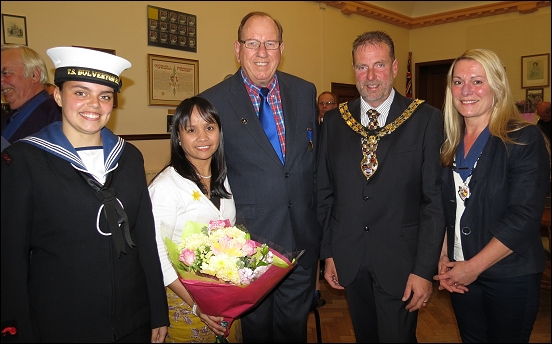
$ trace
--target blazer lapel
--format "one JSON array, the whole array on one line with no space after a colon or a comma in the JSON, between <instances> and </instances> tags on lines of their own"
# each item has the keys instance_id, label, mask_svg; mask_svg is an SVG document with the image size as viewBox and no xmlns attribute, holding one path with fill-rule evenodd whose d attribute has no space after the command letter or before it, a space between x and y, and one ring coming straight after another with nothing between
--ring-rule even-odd
<instances>
[{"instance_id":1,"label":"blazer lapel","mask_svg":"<svg viewBox=\"0 0 552 344\"><path fill-rule=\"evenodd\" d=\"M502 144L502 141L496 137L490 136L478 160L477 161L476 166L472 173L470 183L476 183L479 179L483 178L489 174L492 166L493 159L496 155L497 147L498 143Z\"/></svg>"},{"instance_id":2,"label":"blazer lapel","mask_svg":"<svg viewBox=\"0 0 552 344\"><path fill-rule=\"evenodd\" d=\"M493 163L493 159L496 155L497 145L502 143L498 138L491 136L484 148L470 179L469 186L471 191L476 189L479 180L487 176L490 172ZM455 195L456 189L452 169L450 168L443 168L441 175L441 179L443 183L443 189L452 192L452 194L447 193L447 195L451 197L451 201L455 200Z\"/></svg>"},{"instance_id":3,"label":"blazer lapel","mask_svg":"<svg viewBox=\"0 0 552 344\"><path fill-rule=\"evenodd\" d=\"M348 145L347 151L352 152L356 152L351 159L357 160L353 162L357 167L355 173L358 173L364 179L366 179L365 175L362 172L360 164L363 158L362 150L361 135L355 132L343 121L344 125L351 134L347 136L348 138L346 145ZM347 103L348 104L349 111L354 119L359 123L361 123L360 114L360 98L358 98Z\"/></svg>"},{"instance_id":4,"label":"blazer lapel","mask_svg":"<svg viewBox=\"0 0 552 344\"><path fill-rule=\"evenodd\" d=\"M281 164L281 163L278 157L266 135L259 120L248 93L242 80L240 71L239 71L233 75L229 91L229 96L228 101L234 112L235 117L234 120L244 125L246 129L254 140L274 159Z\"/></svg>"},{"instance_id":5,"label":"blazer lapel","mask_svg":"<svg viewBox=\"0 0 552 344\"><path fill-rule=\"evenodd\" d=\"M450 198L451 203L456 201L454 194L455 190L454 180L453 177L453 173L451 168L442 168L441 172L442 188L444 191L445 189L447 193L447 197Z\"/></svg>"},{"instance_id":6,"label":"blazer lapel","mask_svg":"<svg viewBox=\"0 0 552 344\"><path fill-rule=\"evenodd\" d=\"M293 91L293 83L288 83L283 75L277 72L282 109L284 118L285 134L285 145L286 149L285 160L285 164L291 164L293 160L297 155L292 142L300 142L299 138L292 135L299 135L301 134L306 135L306 128L297 128L298 124L298 115L292 116L291 114L293 110L299 107L295 105L296 97L292 97ZM276 154L274 154L274 158L279 160Z\"/></svg>"}]
</instances>

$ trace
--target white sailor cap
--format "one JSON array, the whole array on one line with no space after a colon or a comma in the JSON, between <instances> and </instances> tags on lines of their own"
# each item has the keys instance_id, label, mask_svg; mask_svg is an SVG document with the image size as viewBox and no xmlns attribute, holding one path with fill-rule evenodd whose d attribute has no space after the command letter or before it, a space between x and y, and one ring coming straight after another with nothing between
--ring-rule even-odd
<instances>
[{"instance_id":1,"label":"white sailor cap","mask_svg":"<svg viewBox=\"0 0 552 344\"><path fill-rule=\"evenodd\" d=\"M126 69L131 68L131 63L125 59L115 55L95 50L76 47L57 47L46 50L47 54L52 60L56 69L55 74L54 83L58 85L64 81L75 80L91 82L113 87L116 92L119 92L122 85L119 75Z\"/></svg>"}]
</instances>

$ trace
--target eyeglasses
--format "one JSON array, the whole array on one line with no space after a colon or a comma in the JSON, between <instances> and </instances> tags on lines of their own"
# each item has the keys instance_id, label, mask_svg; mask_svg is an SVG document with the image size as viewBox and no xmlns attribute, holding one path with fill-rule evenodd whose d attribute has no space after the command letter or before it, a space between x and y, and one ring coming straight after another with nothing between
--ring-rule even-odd
<instances>
[{"instance_id":1,"label":"eyeglasses","mask_svg":"<svg viewBox=\"0 0 552 344\"><path fill-rule=\"evenodd\" d=\"M261 46L261 42L257 40L241 40L240 43L243 43L246 48L251 49L257 49ZM267 41L263 42L264 45L267 50L274 50L278 49L280 45L280 41Z\"/></svg>"},{"instance_id":2,"label":"eyeglasses","mask_svg":"<svg viewBox=\"0 0 552 344\"><path fill-rule=\"evenodd\" d=\"M334 102L327 101L329 102L319 102L318 104L319 106L323 106L325 105L328 106L337 104Z\"/></svg>"}]
</instances>

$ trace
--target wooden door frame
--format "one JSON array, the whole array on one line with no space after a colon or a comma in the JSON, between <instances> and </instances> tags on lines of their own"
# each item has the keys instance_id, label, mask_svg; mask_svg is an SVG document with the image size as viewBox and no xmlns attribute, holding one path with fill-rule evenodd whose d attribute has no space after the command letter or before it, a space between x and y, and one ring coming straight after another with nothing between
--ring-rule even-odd
<instances>
[{"instance_id":1,"label":"wooden door frame","mask_svg":"<svg viewBox=\"0 0 552 344\"><path fill-rule=\"evenodd\" d=\"M356 87L356 84L351 84L337 83L331 82L331 91L337 98L336 100L338 104L355 99L360 97L360 96Z\"/></svg>"},{"instance_id":2,"label":"wooden door frame","mask_svg":"<svg viewBox=\"0 0 552 344\"><path fill-rule=\"evenodd\" d=\"M449 59L445 60L440 60L424 62L416 63L415 66L415 76L414 74L415 82L415 88L414 92L415 98L417 98L425 100L429 100L428 96L425 91L425 88L421 85L425 85L427 81L427 76L432 74L427 72L428 69L435 68L441 71L445 67L449 68L455 60L453 59ZM444 93L444 89L440 90ZM443 106L435 106L440 108ZM446 88L446 85L441 86ZM443 100L444 102L444 95Z\"/></svg>"}]
</instances>

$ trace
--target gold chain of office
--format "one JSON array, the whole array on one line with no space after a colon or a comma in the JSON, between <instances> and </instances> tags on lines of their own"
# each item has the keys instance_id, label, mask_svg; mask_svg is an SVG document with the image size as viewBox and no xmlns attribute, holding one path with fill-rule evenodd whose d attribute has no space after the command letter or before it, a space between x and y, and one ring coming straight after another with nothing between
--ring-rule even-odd
<instances>
[{"instance_id":1,"label":"gold chain of office","mask_svg":"<svg viewBox=\"0 0 552 344\"><path fill-rule=\"evenodd\" d=\"M415 99L401 115L391 123L386 125L380 129L375 131L375 135L369 135L364 126L356 121L351 114L349 110L346 102L340 104L339 109L342 117L350 128L365 138L369 139L370 141L377 140L379 141L380 138L393 132L407 120L409 119L418 106L424 102L425 100Z\"/></svg>"},{"instance_id":2,"label":"gold chain of office","mask_svg":"<svg viewBox=\"0 0 552 344\"><path fill-rule=\"evenodd\" d=\"M408 120L420 104L425 101L416 99L415 99L401 115L391 123L378 130L370 130L371 135L366 131L365 127L354 119L348 109L347 103L341 103L339 107L342 117L350 128L362 136L362 148L363 158L360 163L360 167L362 172L368 180L374 175L378 168L378 162L376 152L380 138L391 133Z\"/></svg>"}]
</instances>

